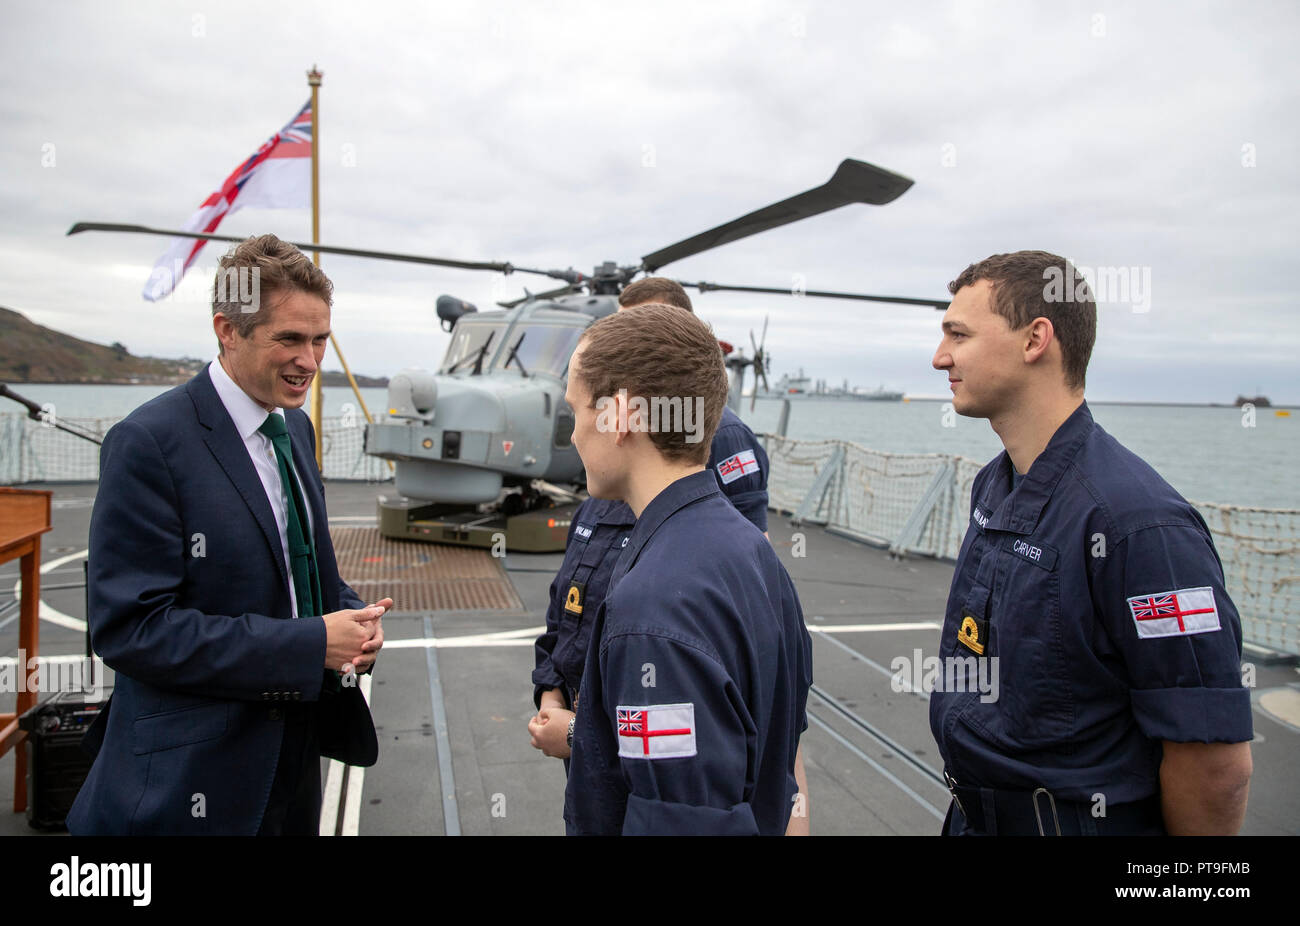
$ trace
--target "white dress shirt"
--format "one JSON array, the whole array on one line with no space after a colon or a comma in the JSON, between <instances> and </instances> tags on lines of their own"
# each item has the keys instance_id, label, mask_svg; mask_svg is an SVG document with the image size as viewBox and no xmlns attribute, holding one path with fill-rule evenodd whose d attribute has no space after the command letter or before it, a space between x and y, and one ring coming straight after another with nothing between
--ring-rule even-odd
<instances>
[{"instance_id":1,"label":"white dress shirt","mask_svg":"<svg viewBox=\"0 0 1300 926\"><path fill-rule=\"evenodd\" d=\"M209 372L211 381L233 422L243 442L261 482L275 518L285 562L293 619L298 617L298 608L287 540L287 506L290 502L285 493L273 445L270 439L258 430L272 413L284 417L284 410L280 407L269 413L248 396L230 377L218 358L209 365ZM314 519L310 502L291 458L289 462L290 470L303 495L309 521L309 530L314 532Z\"/></svg>"}]
</instances>

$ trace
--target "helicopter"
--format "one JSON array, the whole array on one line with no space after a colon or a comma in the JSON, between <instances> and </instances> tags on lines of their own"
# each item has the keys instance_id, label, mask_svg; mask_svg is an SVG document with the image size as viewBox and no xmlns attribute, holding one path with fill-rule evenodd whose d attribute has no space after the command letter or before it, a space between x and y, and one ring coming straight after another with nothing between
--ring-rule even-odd
<instances>
[{"instance_id":1,"label":"helicopter","mask_svg":"<svg viewBox=\"0 0 1300 926\"><path fill-rule=\"evenodd\" d=\"M537 552L564 549L571 514L585 480L582 463L572 442L574 414L564 401L569 359L587 327L618 310L618 294L640 274L653 275L666 264L781 226L854 203L885 206L914 185L912 179L860 160L844 159L828 182L645 255L636 263L602 262L588 275L572 269L543 271L502 262L479 262L291 242L302 250L499 272L536 274L560 281L563 286L504 302L488 312L451 295L439 295L435 307L441 326L453 336L437 370L403 369L389 379L386 416L366 425L364 452L394 462L397 498L379 497L380 532L387 536L489 547L504 539L509 548ZM947 308L948 300L682 281L681 286L704 292L723 291L795 295ZM747 368L766 385L766 318L760 340L750 332L751 356L720 341L730 377L729 404L737 409ZM93 230L162 234L231 242L241 238L98 223L77 223L67 234Z\"/></svg>"}]
</instances>

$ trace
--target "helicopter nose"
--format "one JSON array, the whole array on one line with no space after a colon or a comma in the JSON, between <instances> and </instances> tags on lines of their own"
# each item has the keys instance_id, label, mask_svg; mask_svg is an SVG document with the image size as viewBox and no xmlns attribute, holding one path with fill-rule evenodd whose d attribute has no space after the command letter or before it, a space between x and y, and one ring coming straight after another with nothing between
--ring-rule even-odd
<instances>
[{"instance_id":1,"label":"helicopter nose","mask_svg":"<svg viewBox=\"0 0 1300 926\"><path fill-rule=\"evenodd\" d=\"M423 417L429 415L436 407L438 392L436 376L426 371L419 369L404 369L390 379L388 394L389 415L407 417Z\"/></svg>"}]
</instances>

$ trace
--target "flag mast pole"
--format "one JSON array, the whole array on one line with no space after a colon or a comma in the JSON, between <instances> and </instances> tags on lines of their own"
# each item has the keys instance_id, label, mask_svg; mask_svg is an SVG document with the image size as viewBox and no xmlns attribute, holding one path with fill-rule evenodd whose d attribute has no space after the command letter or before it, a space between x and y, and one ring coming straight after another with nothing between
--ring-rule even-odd
<instances>
[{"instance_id":1,"label":"flag mast pole","mask_svg":"<svg viewBox=\"0 0 1300 926\"><path fill-rule=\"evenodd\" d=\"M313 63L312 69L306 73L311 91L312 124L311 147L311 172L312 244L319 244L319 143L320 131L319 88L321 84L322 74ZM312 423L315 434L315 454L318 470L323 469L322 456L323 439L322 434L322 412L323 400L322 389L323 371L318 369L312 383L311 398L311 411ZM313 263L320 267L320 251L313 251Z\"/></svg>"},{"instance_id":2,"label":"flag mast pole","mask_svg":"<svg viewBox=\"0 0 1300 926\"><path fill-rule=\"evenodd\" d=\"M319 244L319 89L323 75L314 63L307 75L311 89L312 135L311 175L312 181L312 244ZM311 392L311 415L313 428L316 436L315 453L318 470L323 471L323 438L322 433L323 385L323 370L318 370L313 380ZM367 422L373 420L361 395L359 386L350 370L334 335L331 330L329 341L339 359ZM320 252L313 250L313 263L320 267ZM394 471L393 461L385 461L390 471Z\"/></svg>"}]
</instances>

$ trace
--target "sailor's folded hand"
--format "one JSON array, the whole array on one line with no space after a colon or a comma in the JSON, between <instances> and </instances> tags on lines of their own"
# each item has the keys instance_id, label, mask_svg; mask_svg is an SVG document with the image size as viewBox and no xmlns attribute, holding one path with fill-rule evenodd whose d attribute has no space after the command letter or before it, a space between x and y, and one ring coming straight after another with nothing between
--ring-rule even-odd
<instances>
[{"instance_id":1,"label":"sailor's folded hand","mask_svg":"<svg viewBox=\"0 0 1300 926\"><path fill-rule=\"evenodd\" d=\"M575 713L561 708L543 707L536 716L529 721L529 729L532 746L542 751L545 755L555 758L568 758L570 754L568 743L568 726Z\"/></svg>"}]
</instances>

